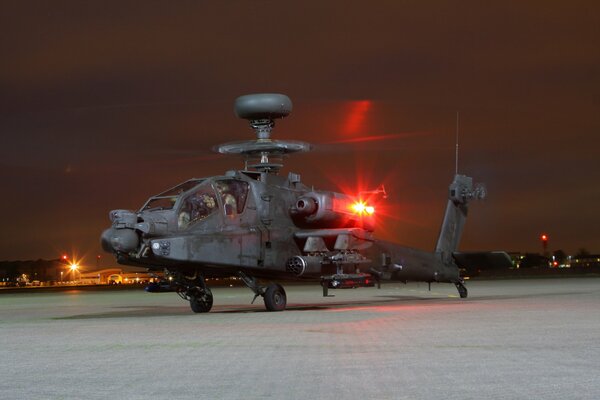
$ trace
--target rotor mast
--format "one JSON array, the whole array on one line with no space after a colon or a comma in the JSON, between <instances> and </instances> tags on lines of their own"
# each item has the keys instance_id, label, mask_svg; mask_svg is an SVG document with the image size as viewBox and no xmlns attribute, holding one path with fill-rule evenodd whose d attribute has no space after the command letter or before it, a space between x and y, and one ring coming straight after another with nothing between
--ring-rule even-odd
<instances>
[{"instance_id":1,"label":"rotor mast","mask_svg":"<svg viewBox=\"0 0 600 400\"><path fill-rule=\"evenodd\" d=\"M248 120L250 126L255 132L257 140L224 143L216 147L216 151L222 154L239 154L245 156L245 170L252 169L257 171L276 174L283 166L282 160L285 155L292 153L310 151L310 144L298 141L280 141L271 139L271 132L275 125L275 119L287 117L292 111L292 102L288 97L282 94L252 94L239 97L235 100L234 111L237 117Z\"/></svg>"}]
</instances>

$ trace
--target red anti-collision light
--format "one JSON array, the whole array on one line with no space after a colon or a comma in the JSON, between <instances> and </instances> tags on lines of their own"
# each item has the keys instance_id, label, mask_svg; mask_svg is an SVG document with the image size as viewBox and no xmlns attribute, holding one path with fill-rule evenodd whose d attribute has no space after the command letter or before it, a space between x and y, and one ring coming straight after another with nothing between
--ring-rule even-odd
<instances>
[{"instance_id":1,"label":"red anti-collision light","mask_svg":"<svg viewBox=\"0 0 600 400\"><path fill-rule=\"evenodd\" d=\"M354 213L360 215L370 215L374 214L375 210L373 206L370 206L361 201L359 201L353 204L352 204L351 208Z\"/></svg>"}]
</instances>

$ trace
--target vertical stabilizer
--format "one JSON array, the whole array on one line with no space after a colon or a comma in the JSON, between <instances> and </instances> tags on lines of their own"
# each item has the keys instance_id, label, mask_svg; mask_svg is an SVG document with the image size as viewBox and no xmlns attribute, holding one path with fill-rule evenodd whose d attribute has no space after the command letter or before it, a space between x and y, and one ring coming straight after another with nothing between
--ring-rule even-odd
<instances>
[{"instance_id":1,"label":"vertical stabilizer","mask_svg":"<svg viewBox=\"0 0 600 400\"><path fill-rule=\"evenodd\" d=\"M472 178L464 175L456 174L452 183L449 188L449 196L445 214L435 251L441 254L443 261L449 260L453 252L457 250L465 223L468 211L468 204L471 199L483 199L485 196L485 190L482 186L474 187Z\"/></svg>"}]
</instances>

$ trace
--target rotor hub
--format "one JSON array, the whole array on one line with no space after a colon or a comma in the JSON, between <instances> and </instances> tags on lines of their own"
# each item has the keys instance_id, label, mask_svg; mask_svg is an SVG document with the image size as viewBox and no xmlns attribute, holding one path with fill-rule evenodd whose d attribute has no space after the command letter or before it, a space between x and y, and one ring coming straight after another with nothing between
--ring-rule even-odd
<instances>
[{"instance_id":1,"label":"rotor hub","mask_svg":"<svg viewBox=\"0 0 600 400\"><path fill-rule=\"evenodd\" d=\"M258 140L265 139L269 139L272 130L275 125L274 121L270 119L262 119L258 120L249 120L250 127L255 130Z\"/></svg>"}]
</instances>

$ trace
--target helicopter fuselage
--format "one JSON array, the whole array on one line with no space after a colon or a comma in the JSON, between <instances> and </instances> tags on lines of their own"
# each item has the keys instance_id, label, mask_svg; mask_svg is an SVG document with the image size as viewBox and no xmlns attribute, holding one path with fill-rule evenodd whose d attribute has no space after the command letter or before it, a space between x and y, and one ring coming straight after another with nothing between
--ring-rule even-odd
<instances>
[{"instance_id":1,"label":"helicopter fuselage","mask_svg":"<svg viewBox=\"0 0 600 400\"><path fill-rule=\"evenodd\" d=\"M375 239L369 216L356 216L346 207L351 200L346 195L330 192L317 192L301 183L298 175L292 173L286 178L264 172L244 171L230 171L226 175L202 179L192 179L152 198L137 212L118 210L110 212L113 225L103 236L103 245L106 251L116 252L119 263L146 267L153 270L172 269L201 272L205 277L219 277L234 276L240 271L259 278L317 280L324 275L339 273L375 273L380 278L405 281L454 282L459 278L456 266L443 263L439 255ZM307 199L313 199L322 216L318 219L302 218L297 206L306 204ZM303 272L289 267L295 256L307 260L312 267ZM326 202L324 195L344 205L321 204ZM125 243L128 236L133 238L132 243ZM314 209L309 217L318 213ZM336 206L343 211L333 210Z\"/></svg>"}]
</instances>

